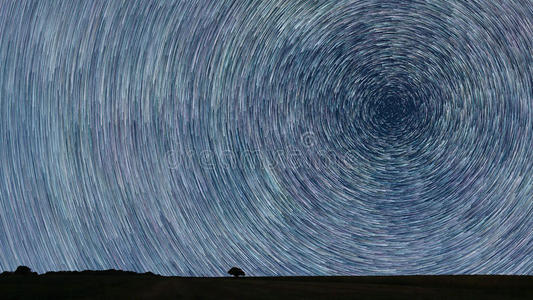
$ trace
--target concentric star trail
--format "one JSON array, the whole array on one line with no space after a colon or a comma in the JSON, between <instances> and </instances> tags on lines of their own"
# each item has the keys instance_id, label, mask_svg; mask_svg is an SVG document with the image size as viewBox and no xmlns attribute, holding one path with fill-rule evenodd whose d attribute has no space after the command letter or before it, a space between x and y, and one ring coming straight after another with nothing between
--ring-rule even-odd
<instances>
[{"instance_id":1,"label":"concentric star trail","mask_svg":"<svg viewBox=\"0 0 533 300\"><path fill-rule=\"evenodd\" d=\"M221 276L233 265L252 275L471 274L533 274L533 1L450 0L252 1L0 1L0 6L0 270L12 270L24 264L41 273L49 270L118 269L174 275Z\"/></svg>"}]
</instances>

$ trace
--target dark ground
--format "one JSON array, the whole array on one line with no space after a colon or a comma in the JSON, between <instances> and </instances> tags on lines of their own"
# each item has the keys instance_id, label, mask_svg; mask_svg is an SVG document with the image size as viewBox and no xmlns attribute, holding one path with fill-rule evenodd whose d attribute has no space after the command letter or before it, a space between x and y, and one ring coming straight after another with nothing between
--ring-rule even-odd
<instances>
[{"instance_id":1,"label":"dark ground","mask_svg":"<svg viewBox=\"0 0 533 300\"><path fill-rule=\"evenodd\" d=\"M149 274L114 272L69 272L49 273L37 276L11 275L0 276L0 299L147 299L529 299L533 299L533 276L402 276L380 277L274 277L214 278L161 277Z\"/></svg>"}]
</instances>

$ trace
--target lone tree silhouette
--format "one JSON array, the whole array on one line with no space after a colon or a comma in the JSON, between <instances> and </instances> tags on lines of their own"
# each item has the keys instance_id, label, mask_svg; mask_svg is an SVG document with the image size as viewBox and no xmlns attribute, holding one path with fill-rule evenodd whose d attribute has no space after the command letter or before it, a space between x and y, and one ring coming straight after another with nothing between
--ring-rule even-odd
<instances>
[{"instance_id":1,"label":"lone tree silhouette","mask_svg":"<svg viewBox=\"0 0 533 300\"><path fill-rule=\"evenodd\" d=\"M236 267L232 267L228 272L228 274L235 276L233 277L245 276L245 272L241 269Z\"/></svg>"},{"instance_id":2,"label":"lone tree silhouette","mask_svg":"<svg viewBox=\"0 0 533 300\"><path fill-rule=\"evenodd\" d=\"M34 275L38 274L36 272L32 272L30 268L26 266L20 266L15 270L14 274L19 275Z\"/></svg>"}]
</instances>

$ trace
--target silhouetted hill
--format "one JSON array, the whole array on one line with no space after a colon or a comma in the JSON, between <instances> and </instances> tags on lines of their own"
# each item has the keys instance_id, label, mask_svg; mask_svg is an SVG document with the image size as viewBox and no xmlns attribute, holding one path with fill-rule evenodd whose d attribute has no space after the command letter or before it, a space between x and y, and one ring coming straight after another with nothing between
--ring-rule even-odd
<instances>
[{"instance_id":1,"label":"silhouetted hill","mask_svg":"<svg viewBox=\"0 0 533 300\"><path fill-rule=\"evenodd\" d=\"M131 271L117 270L113 269L110 269L106 270L95 270L73 271L53 271L47 272L42 275L95 275L93 276L102 275L112 275L116 276L133 275L139 275L160 276L150 272L142 273L138 273Z\"/></svg>"},{"instance_id":2,"label":"silhouetted hill","mask_svg":"<svg viewBox=\"0 0 533 300\"><path fill-rule=\"evenodd\" d=\"M533 276L389 276L335 277L256 277L234 278L229 277L213 278L165 277L149 273L139 274L134 272L117 270L89 271L68 271L50 272L40 275L23 275L5 271L0 277L0 299L7 299L119 299L334 299L516 299L533 298Z\"/></svg>"},{"instance_id":3,"label":"silhouetted hill","mask_svg":"<svg viewBox=\"0 0 533 300\"><path fill-rule=\"evenodd\" d=\"M138 273L131 271L118 270L112 269L106 270L94 270L72 271L50 271L40 275L40 276L55 275L67 275L71 276L80 275L89 275L93 276L106 275L120 276L131 275L138 275L157 276L161 276L155 274L151 272L142 273ZM30 276L38 276L37 272L32 272L31 269L25 266L19 266L15 272L5 271L0 273L0 277L5 276L19 275Z\"/></svg>"}]
</instances>

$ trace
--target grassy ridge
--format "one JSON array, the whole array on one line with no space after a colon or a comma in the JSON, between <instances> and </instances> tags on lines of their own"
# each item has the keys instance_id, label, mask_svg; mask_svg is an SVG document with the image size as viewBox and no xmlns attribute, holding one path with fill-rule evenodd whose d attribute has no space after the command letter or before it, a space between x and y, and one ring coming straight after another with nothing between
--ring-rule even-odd
<instances>
[{"instance_id":1,"label":"grassy ridge","mask_svg":"<svg viewBox=\"0 0 533 300\"><path fill-rule=\"evenodd\" d=\"M167 299L281 299L285 298L298 299L470 299L516 299L533 298L533 277L529 276L400 276L328 277L263 277L233 278L207 278L165 277L148 274L101 272L89 271L91 272L59 272L33 276L10 275L0 277L0 299L148 299L152 298Z\"/></svg>"}]
</instances>

